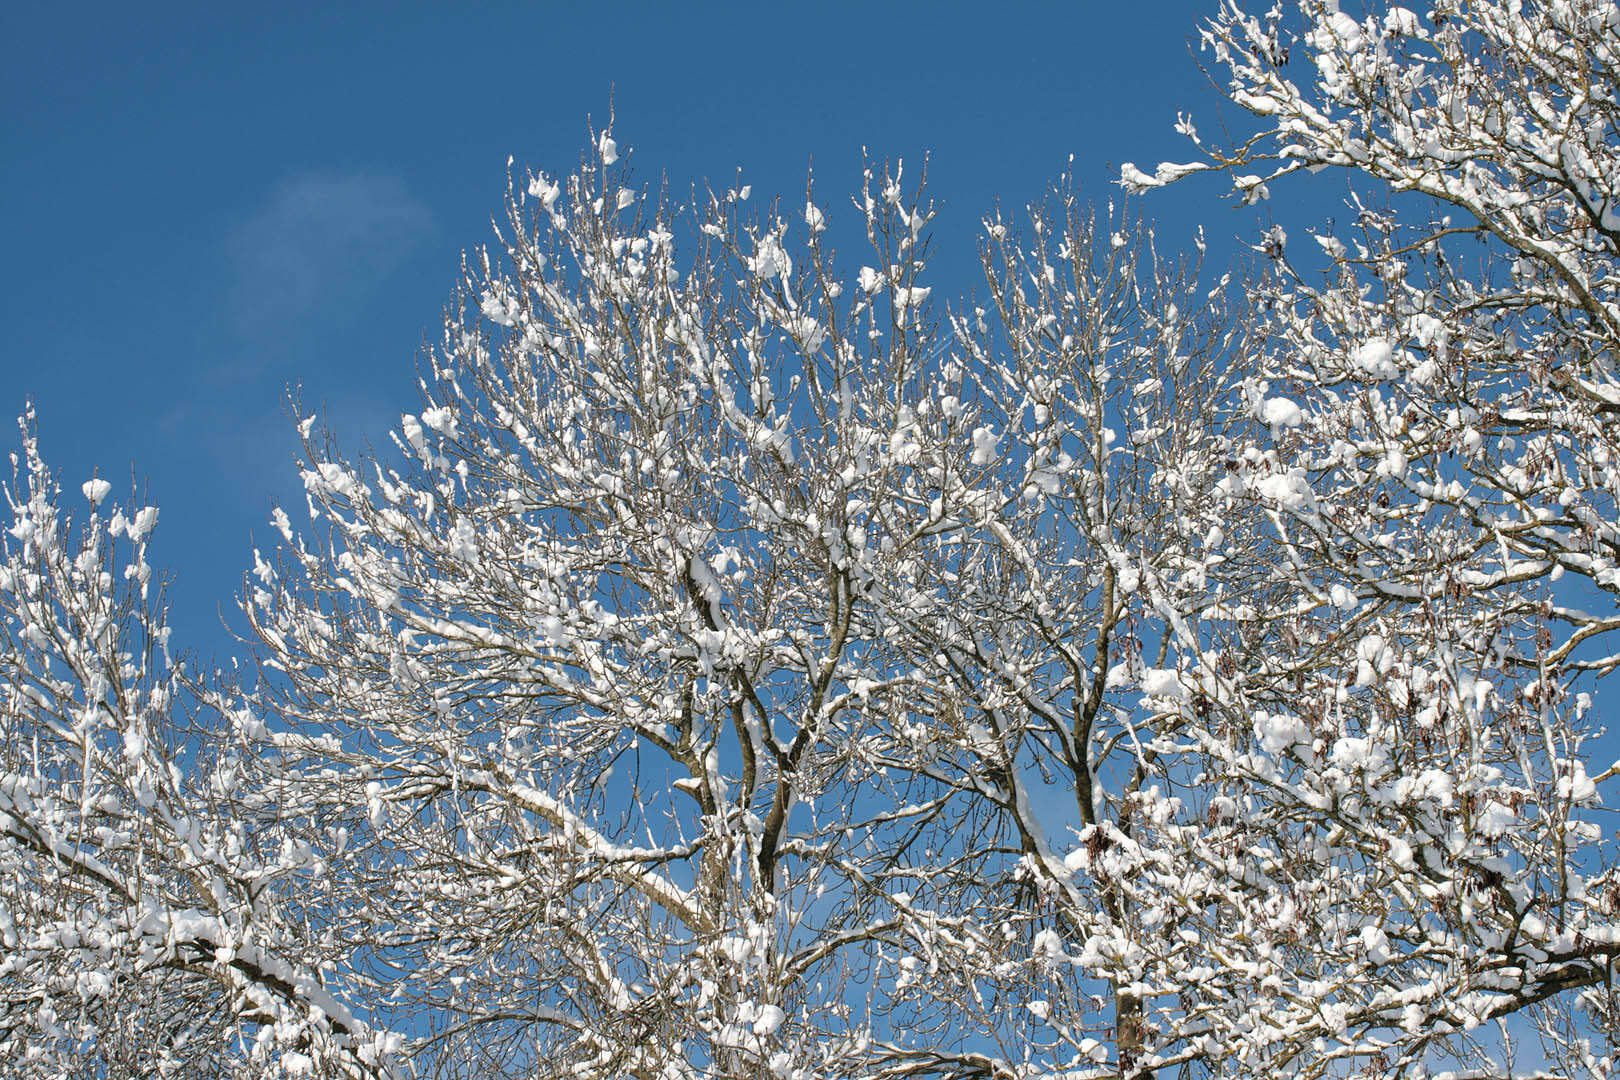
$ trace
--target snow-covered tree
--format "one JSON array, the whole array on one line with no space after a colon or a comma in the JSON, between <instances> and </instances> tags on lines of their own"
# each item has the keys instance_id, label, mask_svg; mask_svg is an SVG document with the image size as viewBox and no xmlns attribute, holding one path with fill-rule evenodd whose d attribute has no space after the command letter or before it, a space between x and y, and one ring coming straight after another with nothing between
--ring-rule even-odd
<instances>
[{"instance_id":1,"label":"snow-covered tree","mask_svg":"<svg viewBox=\"0 0 1620 1080\"><path fill-rule=\"evenodd\" d=\"M1358 15L1318 1L1254 16L1228 4L1202 33L1231 100L1258 119L1257 134L1233 148L1206 143L1188 118L1179 125L1204 156L1191 164L1123 170L1126 187L1149 189L1209 167L1228 173L1239 201L1282 200L1324 169L1345 176L1346 210L1303 245L1273 226L1258 245L1273 267L1258 296L1269 346L1245 390L1272 437L1254 449L1268 476L1241 462L1236 483L1250 486L1274 519L1278 578L1292 583L1292 610L1261 639L1275 659L1266 694L1290 707L1257 715L1256 686L1212 696L1253 716L1267 760L1231 759L1228 770L1273 791L1271 815L1293 814L1310 898L1290 904L1289 921L1316 949L1278 989L1293 1004L1266 1006L1255 1022L1278 1036L1273 1059L1300 1068L1298 1053L1404 1074L1428 1066L1493 1077L1551 1062L1560 1075L1608 1075L1614 1066L1615 854L1594 816L1592 680L1616 668L1617 523L1620 310L1615 297L1620 157L1616 72L1620 11L1612 2L1510 2L1383 8Z\"/></svg>"},{"instance_id":2,"label":"snow-covered tree","mask_svg":"<svg viewBox=\"0 0 1620 1080\"><path fill-rule=\"evenodd\" d=\"M1004 1070L1034 1051L1101 1060L1108 1005L1047 1048L1032 1040L1028 985L1050 957L1029 952L1089 903L1080 885L1060 912L1037 900L1042 873L1061 874L1083 826L1120 808L1093 786L1118 754L1141 648L1168 633L1138 582L1198 572L1210 497L1192 493L1231 443L1219 415L1239 321L1223 315L1224 295L1154 256L1150 235L1092 217L1063 190L1020 231L987 221L987 302L939 321L927 281L928 205L896 175L870 175L856 207L873 263L839 274L823 241L830 209L746 222L735 198L647 206L606 143L571 181L531 177L514 191L501 261L478 257L424 381L425 408L401 423L394 456L353 466L311 441L305 479L319 542L285 529L286 558L261 564L250 613L272 674L258 698L289 786L318 787L351 839L335 870L399 1029L420 1031L416 1060L451 1075L525 1075L543 1067L640 1076L947 1074ZM1048 819L1029 800L1039 777L1069 789Z\"/></svg>"},{"instance_id":3,"label":"snow-covered tree","mask_svg":"<svg viewBox=\"0 0 1620 1080\"><path fill-rule=\"evenodd\" d=\"M1260 119L1258 134L1233 148L1197 142L1199 161L1122 174L1138 190L1219 169L1254 203L1330 165L1350 175L1353 231L1324 229L1306 259L1272 226L1253 278L1200 280L1201 241L1176 258L1124 210L1087 211L1067 177L1044 203L984 221L982 292L947 309L928 265L932 204L899 168L869 171L855 200L753 214L741 192L677 200L639 184L604 132L573 177L515 180L496 251L475 253L391 447L353 460L305 421L307 526L278 510L279 552L256 556L245 603L258 670L251 680L191 676L171 661L145 549L156 511L112 512L98 480L75 533L27 431L0 591L6 621L0 1059L34 1073L524 1077L1063 1077L1611 1074L1620 1027L1611 964L1620 947L1620 878L1599 826L1598 680L1617 665L1617 380L1615 5L1474 3L1353 15L1314 1L1256 16L1224 6L1202 33L1232 100ZM845 229L862 254L834 259Z\"/></svg>"},{"instance_id":4,"label":"snow-covered tree","mask_svg":"<svg viewBox=\"0 0 1620 1080\"><path fill-rule=\"evenodd\" d=\"M80 487L86 511L77 528L59 502L62 493L39 457L30 416L6 495L14 516L0 558L0 1060L10 1076L223 1076L281 1069L339 1076L375 1075L393 1040L369 1030L327 991L332 941L311 913L324 905L303 886L289 894L283 884L321 866L321 856L274 828L295 803L260 785L255 764L193 720L198 705L179 664L171 660L157 577L147 558L158 509L121 509L109 503L110 482L94 477Z\"/></svg>"}]
</instances>

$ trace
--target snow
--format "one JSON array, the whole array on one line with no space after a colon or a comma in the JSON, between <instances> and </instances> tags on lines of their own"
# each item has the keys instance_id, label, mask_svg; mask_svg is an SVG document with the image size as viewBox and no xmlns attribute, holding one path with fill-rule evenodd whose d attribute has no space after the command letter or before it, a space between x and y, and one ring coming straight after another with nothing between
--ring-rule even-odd
<instances>
[{"instance_id":1,"label":"snow","mask_svg":"<svg viewBox=\"0 0 1620 1080\"><path fill-rule=\"evenodd\" d=\"M102 478L94 478L83 483L82 490L85 499L93 506L97 506L107 497L111 490L111 483Z\"/></svg>"},{"instance_id":2,"label":"snow","mask_svg":"<svg viewBox=\"0 0 1620 1080\"><path fill-rule=\"evenodd\" d=\"M758 1036L771 1036L781 1027L786 1018L786 1014L780 1006L773 1004L762 1004L758 1009L752 1024L752 1032Z\"/></svg>"},{"instance_id":3,"label":"snow","mask_svg":"<svg viewBox=\"0 0 1620 1080\"><path fill-rule=\"evenodd\" d=\"M1361 945L1368 961L1374 964L1388 963L1393 957L1388 936L1380 926L1370 924L1362 928L1359 936Z\"/></svg>"},{"instance_id":4,"label":"snow","mask_svg":"<svg viewBox=\"0 0 1620 1080\"><path fill-rule=\"evenodd\" d=\"M1144 696L1182 700L1190 698L1191 694L1180 673L1174 669L1146 668L1141 673L1139 683Z\"/></svg>"},{"instance_id":5,"label":"snow","mask_svg":"<svg viewBox=\"0 0 1620 1080\"><path fill-rule=\"evenodd\" d=\"M763 279L784 278L791 276L794 267L791 260L774 234L766 234L760 238L752 260L752 270L756 276Z\"/></svg>"},{"instance_id":6,"label":"snow","mask_svg":"<svg viewBox=\"0 0 1620 1080\"><path fill-rule=\"evenodd\" d=\"M1475 823L1476 830L1483 836L1494 838L1502 836L1517 823L1518 818L1511 808L1501 802L1493 800L1487 803Z\"/></svg>"},{"instance_id":7,"label":"snow","mask_svg":"<svg viewBox=\"0 0 1620 1080\"><path fill-rule=\"evenodd\" d=\"M1560 797L1576 805L1588 804L1597 802L1597 787L1587 774L1584 762L1577 760L1568 760L1562 763L1564 771L1558 778L1557 788Z\"/></svg>"},{"instance_id":8,"label":"snow","mask_svg":"<svg viewBox=\"0 0 1620 1080\"><path fill-rule=\"evenodd\" d=\"M1360 26L1353 17L1341 11L1333 11L1329 17L1331 28L1346 52L1354 52L1360 49L1365 42L1365 37Z\"/></svg>"},{"instance_id":9,"label":"snow","mask_svg":"<svg viewBox=\"0 0 1620 1080\"><path fill-rule=\"evenodd\" d=\"M1374 378L1383 379L1393 378L1400 372L1393 360L1394 353L1390 343L1382 338L1373 338L1363 343L1355 349L1352 358L1357 367Z\"/></svg>"},{"instance_id":10,"label":"snow","mask_svg":"<svg viewBox=\"0 0 1620 1080\"><path fill-rule=\"evenodd\" d=\"M1388 750L1383 744L1371 739L1347 736L1334 741L1331 752L1331 761L1335 766L1348 771L1363 771L1371 773L1381 771L1388 758Z\"/></svg>"},{"instance_id":11,"label":"snow","mask_svg":"<svg viewBox=\"0 0 1620 1080\"><path fill-rule=\"evenodd\" d=\"M542 174L536 174L531 180L527 190L529 195L540 200L545 211L551 212L561 192L561 185L549 180Z\"/></svg>"},{"instance_id":12,"label":"snow","mask_svg":"<svg viewBox=\"0 0 1620 1080\"><path fill-rule=\"evenodd\" d=\"M1145 191L1162 185L1156 178L1142 172L1133 162L1125 162L1121 167L1120 184L1133 191Z\"/></svg>"},{"instance_id":13,"label":"snow","mask_svg":"<svg viewBox=\"0 0 1620 1080\"><path fill-rule=\"evenodd\" d=\"M976 427L971 434L973 449L971 456L971 464L980 466L992 464L998 456L999 438L990 427Z\"/></svg>"},{"instance_id":14,"label":"snow","mask_svg":"<svg viewBox=\"0 0 1620 1080\"><path fill-rule=\"evenodd\" d=\"M419 454L424 453L426 449L425 434L421 424L416 417L410 414L403 414L401 420L401 432L412 449Z\"/></svg>"},{"instance_id":15,"label":"snow","mask_svg":"<svg viewBox=\"0 0 1620 1080\"><path fill-rule=\"evenodd\" d=\"M503 326L512 326L516 324L520 311L516 299L503 283L497 283L484 293L479 306L482 314L496 324Z\"/></svg>"},{"instance_id":16,"label":"snow","mask_svg":"<svg viewBox=\"0 0 1620 1080\"><path fill-rule=\"evenodd\" d=\"M1421 24L1417 15L1408 8L1393 5L1386 12L1383 24L1386 33L1411 37L1417 36L1421 31Z\"/></svg>"},{"instance_id":17,"label":"snow","mask_svg":"<svg viewBox=\"0 0 1620 1080\"><path fill-rule=\"evenodd\" d=\"M1264 400L1260 410L1260 419L1275 430L1300 426L1303 421L1303 413L1296 403L1286 398L1274 397Z\"/></svg>"},{"instance_id":18,"label":"snow","mask_svg":"<svg viewBox=\"0 0 1620 1080\"><path fill-rule=\"evenodd\" d=\"M454 412L450 408L441 406L423 410L420 417L422 423L451 439L456 439L459 433L457 420Z\"/></svg>"},{"instance_id":19,"label":"snow","mask_svg":"<svg viewBox=\"0 0 1620 1080\"><path fill-rule=\"evenodd\" d=\"M147 506L138 511L125 530L131 542L140 543L155 527L158 520L159 512L157 507Z\"/></svg>"},{"instance_id":20,"label":"snow","mask_svg":"<svg viewBox=\"0 0 1620 1080\"><path fill-rule=\"evenodd\" d=\"M1266 753L1276 756L1301 743L1308 744L1312 737L1307 725L1297 717L1285 714L1269 713L1260 713L1254 719L1254 731Z\"/></svg>"},{"instance_id":21,"label":"snow","mask_svg":"<svg viewBox=\"0 0 1620 1080\"><path fill-rule=\"evenodd\" d=\"M1302 508L1311 501L1312 492L1301 470L1292 469L1284 473L1274 473L1257 479L1254 484L1256 492L1265 499L1291 510Z\"/></svg>"},{"instance_id":22,"label":"snow","mask_svg":"<svg viewBox=\"0 0 1620 1080\"><path fill-rule=\"evenodd\" d=\"M282 1053L280 1060L280 1066L283 1073L289 1077L303 1077L315 1075L315 1061L309 1056L298 1051L288 1050Z\"/></svg>"},{"instance_id":23,"label":"snow","mask_svg":"<svg viewBox=\"0 0 1620 1080\"><path fill-rule=\"evenodd\" d=\"M902 311L908 308L920 307L925 303L931 292L931 287L914 286L898 288L894 291L894 300L896 307Z\"/></svg>"},{"instance_id":24,"label":"snow","mask_svg":"<svg viewBox=\"0 0 1620 1080\"><path fill-rule=\"evenodd\" d=\"M1142 192L1169 184L1179 180L1190 174L1210 168L1209 164L1202 162L1194 162L1183 164L1164 162L1159 163L1153 175L1144 174L1134 163L1126 162L1120 168L1120 185L1133 192Z\"/></svg>"}]
</instances>

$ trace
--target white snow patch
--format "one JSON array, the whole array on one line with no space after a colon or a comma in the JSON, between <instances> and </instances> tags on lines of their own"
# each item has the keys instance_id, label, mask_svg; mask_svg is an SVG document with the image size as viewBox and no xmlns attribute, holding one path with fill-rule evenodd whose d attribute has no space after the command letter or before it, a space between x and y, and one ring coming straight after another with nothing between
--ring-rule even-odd
<instances>
[{"instance_id":1,"label":"white snow patch","mask_svg":"<svg viewBox=\"0 0 1620 1080\"><path fill-rule=\"evenodd\" d=\"M998 453L999 438L990 427L978 427L973 430L972 437L974 448L971 458L971 463L975 465L986 465L995 461Z\"/></svg>"},{"instance_id":2,"label":"white snow patch","mask_svg":"<svg viewBox=\"0 0 1620 1080\"><path fill-rule=\"evenodd\" d=\"M1356 366L1374 378L1383 379L1393 378L1399 373L1393 359L1394 353L1389 341L1381 338L1373 338L1365 342L1354 350L1352 358Z\"/></svg>"},{"instance_id":3,"label":"white snow patch","mask_svg":"<svg viewBox=\"0 0 1620 1080\"><path fill-rule=\"evenodd\" d=\"M1260 419L1275 429L1297 427L1303 423L1303 413L1296 403L1286 398L1274 397L1265 400L1261 406Z\"/></svg>"},{"instance_id":4,"label":"white snow patch","mask_svg":"<svg viewBox=\"0 0 1620 1080\"><path fill-rule=\"evenodd\" d=\"M85 497L94 507L107 497L111 489L111 484L104 479L94 478L83 483L81 489Z\"/></svg>"},{"instance_id":5,"label":"white snow patch","mask_svg":"<svg viewBox=\"0 0 1620 1080\"><path fill-rule=\"evenodd\" d=\"M1140 684L1143 694L1149 697L1164 697L1183 700L1191 696L1188 688L1183 684L1179 672L1173 669L1147 668L1141 673Z\"/></svg>"}]
</instances>

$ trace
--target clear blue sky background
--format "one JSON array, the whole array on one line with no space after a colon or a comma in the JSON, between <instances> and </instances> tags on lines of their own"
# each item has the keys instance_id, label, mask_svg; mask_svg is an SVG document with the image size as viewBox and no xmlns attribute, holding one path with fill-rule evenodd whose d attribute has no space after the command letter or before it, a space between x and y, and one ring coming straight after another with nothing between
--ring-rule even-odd
<instances>
[{"instance_id":1,"label":"clear blue sky background","mask_svg":"<svg viewBox=\"0 0 1620 1080\"><path fill-rule=\"evenodd\" d=\"M0 416L13 417L33 398L45 452L72 494L95 466L121 489L133 474L162 509L155 558L173 573L177 641L209 655L229 652L219 613L231 614L255 536L268 548L271 500L300 503L284 396L299 385L307 405L325 407L348 449L376 439L417 403L413 365L457 279L459 253L486 240L503 194L506 159L555 174L577 164L590 118L603 123L612 92L620 141L642 179L730 186L739 167L758 198L801 199L812 159L823 204L836 208L858 182L863 146L877 158L931 154L931 189L942 202L936 284L948 295L970 290L977 218L997 202L1015 208L1039 196L1075 154L1074 173L1097 202L1118 196L1114 165L1187 155L1170 125L1188 108L1211 130L1220 104L1190 50L1195 24L1214 1L846 4L205 5L8 2L0 6L0 306L7 331L0 357ZM1225 208L1213 183L1160 194L1146 206L1178 245L1201 220L1225 259L1254 218Z\"/></svg>"}]
</instances>

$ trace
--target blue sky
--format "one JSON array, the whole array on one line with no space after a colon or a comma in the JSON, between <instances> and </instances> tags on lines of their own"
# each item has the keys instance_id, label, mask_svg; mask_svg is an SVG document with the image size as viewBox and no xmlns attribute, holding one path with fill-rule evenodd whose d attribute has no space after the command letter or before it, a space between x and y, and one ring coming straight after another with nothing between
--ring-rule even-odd
<instances>
[{"instance_id":1,"label":"blue sky","mask_svg":"<svg viewBox=\"0 0 1620 1080\"><path fill-rule=\"evenodd\" d=\"M590 121L605 122L611 94L619 140L643 180L732 185L739 169L757 198L801 199L810 162L828 206L857 185L863 146L876 158L930 155L942 295L970 290L976 220L998 200L1013 208L1039 196L1075 154L1074 174L1097 202L1116 196L1113 165L1186 156L1171 126L1179 109L1213 122L1218 102L1189 49L1203 3L595 5L62 5L13 0L0 7L0 243L0 306L9 332L0 361L0 410L9 420L34 400L45 453L71 491L96 467L121 489L132 475L163 510L154 557L172 572L178 641L205 654L230 651L218 613L231 613L255 536L268 548L271 500L299 502L285 392L297 385L307 406L324 406L348 449L376 439L417 403L413 366L456 281L460 252L487 240L504 190L506 158L556 174L577 163ZM1150 200L1147 208L1178 240L1202 220L1220 253L1254 221L1223 206L1214 183Z\"/></svg>"}]
</instances>

